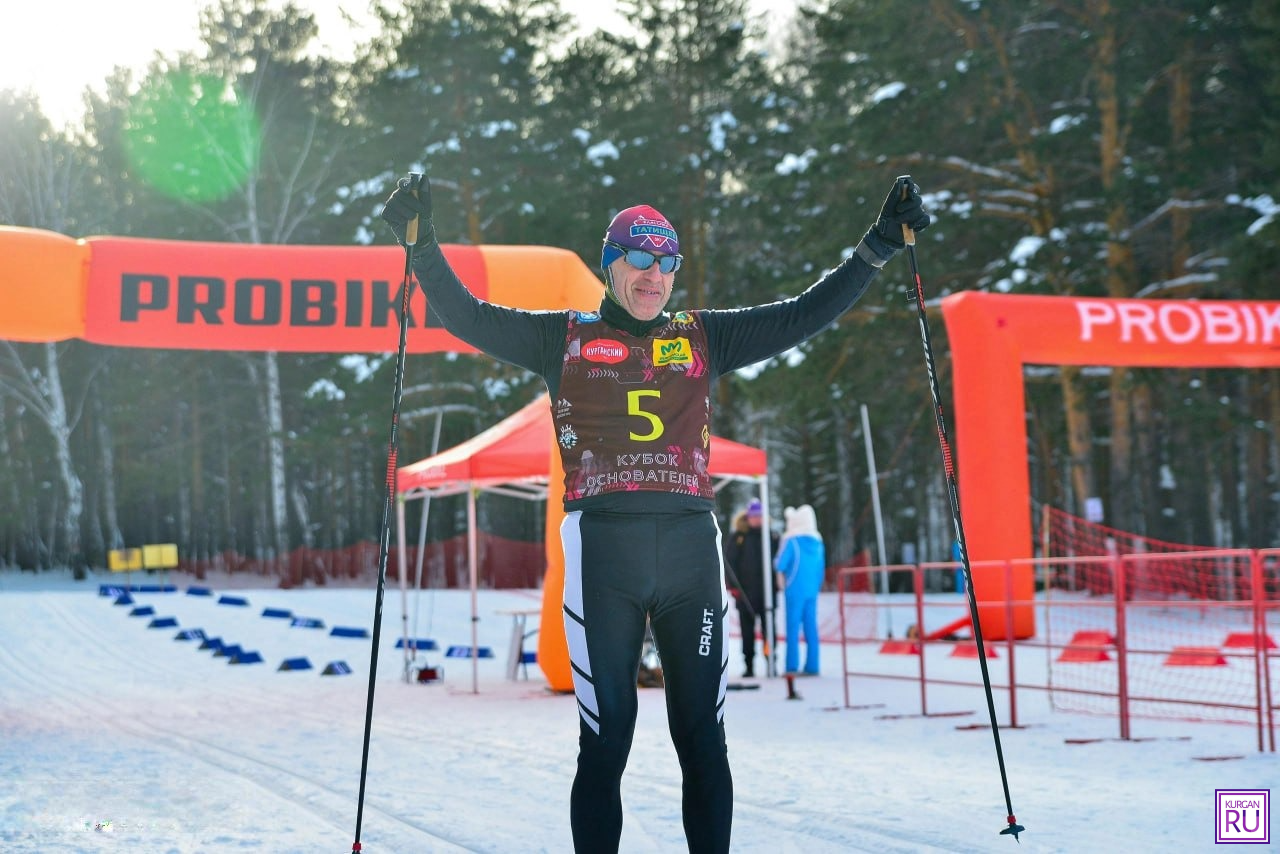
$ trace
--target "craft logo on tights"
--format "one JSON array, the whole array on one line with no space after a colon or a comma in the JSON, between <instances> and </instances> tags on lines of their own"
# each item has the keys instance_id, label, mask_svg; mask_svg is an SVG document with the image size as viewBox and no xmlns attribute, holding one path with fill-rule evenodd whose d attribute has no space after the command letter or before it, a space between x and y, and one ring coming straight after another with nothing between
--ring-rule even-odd
<instances>
[{"instance_id":1,"label":"craft logo on tights","mask_svg":"<svg viewBox=\"0 0 1280 854\"><path fill-rule=\"evenodd\" d=\"M713 620L715 612L709 608L704 608L702 619L701 634L698 651L700 656L706 657L710 655L713 635L713 630L714 624Z\"/></svg>"}]
</instances>

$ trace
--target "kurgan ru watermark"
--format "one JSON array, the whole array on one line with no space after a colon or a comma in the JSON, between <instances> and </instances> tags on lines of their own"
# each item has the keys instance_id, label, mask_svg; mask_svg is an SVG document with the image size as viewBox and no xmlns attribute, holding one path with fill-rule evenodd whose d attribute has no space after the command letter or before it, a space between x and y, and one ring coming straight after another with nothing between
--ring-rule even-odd
<instances>
[{"instance_id":1,"label":"kurgan ru watermark","mask_svg":"<svg viewBox=\"0 0 1280 854\"><path fill-rule=\"evenodd\" d=\"M1270 789L1215 789L1215 813L1216 821L1215 844L1269 844Z\"/></svg>"}]
</instances>

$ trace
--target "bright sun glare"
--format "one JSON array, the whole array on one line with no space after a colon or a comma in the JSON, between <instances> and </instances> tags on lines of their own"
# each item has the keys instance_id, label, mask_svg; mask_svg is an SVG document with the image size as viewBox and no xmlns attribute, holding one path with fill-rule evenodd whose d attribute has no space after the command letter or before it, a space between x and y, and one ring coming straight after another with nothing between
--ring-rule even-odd
<instances>
[{"instance_id":1,"label":"bright sun glare","mask_svg":"<svg viewBox=\"0 0 1280 854\"><path fill-rule=\"evenodd\" d=\"M199 11L215 4L216 0L124 0L118 4L94 0L68 0L55 4L33 0L13 0L6 9L4 26L0 28L0 89L30 90L39 97L43 110L58 127L79 121L82 111L81 95L87 86L99 90L115 66L142 69L157 53L167 55L198 46ZM362 27L369 19L366 0L294 0L315 15L320 29L321 50L346 59L356 40L369 37ZM359 23L354 28L345 23L344 11Z\"/></svg>"},{"instance_id":2,"label":"bright sun glare","mask_svg":"<svg viewBox=\"0 0 1280 854\"><path fill-rule=\"evenodd\" d=\"M197 46L199 12L218 0L122 0L116 4L99 0L64 0L58 4L34 0L9 0L0 32L0 88L34 92L39 97L44 113L59 127L78 122L82 114L82 93L87 86L99 91L115 66L141 69L157 54L168 55ZM367 0L293 0L315 15L320 31L320 51L345 60L358 41L370 38L373 31ZM580 28L591 32L617 22L614 5L593 0L561 0L560 7L576 19ZM751 0L749 6L756 11L785 11L793 6L792 0ZM358 22L354 28L344 20L348 16ZM272 0L271 5L279 7L283 0Z\"/></svg>"},{"instance_id":3,"label":"bright sun glare","mask_svg":"<svg viewBox=\"0 0 1280 854\"><path fill-rule=\"evenodd\" d=\"M196 40L198 10L206 4L192 0L126 0L120 4L71 0L57 4L19 0L8 5L5 26L0 29L0 88L34 92L40 99L43 111L59 126L78 120L81 113L81 94L87 85L98 89L116 65L143 67L156 51L167 52L191 46Z\"/></svg>"}]
</instances>

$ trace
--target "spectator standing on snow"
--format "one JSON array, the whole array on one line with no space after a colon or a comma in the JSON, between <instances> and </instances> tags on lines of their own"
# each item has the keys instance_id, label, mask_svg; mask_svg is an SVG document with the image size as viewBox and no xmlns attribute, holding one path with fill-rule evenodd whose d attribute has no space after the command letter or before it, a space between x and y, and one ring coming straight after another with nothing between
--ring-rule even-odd
<instances>
[{"instance_id":1,"label":"spectator standing on snow","mask_svg":"<svg viewBox=\"0 0 1280 854\"><path fill-rule=\"evenodd\" d=\"M774 648L774 639L769 632L772 622L766 618L765 576L773 577L764 558L763 528L763 509L759 499L752 499L746 509L735 515L730 534L726 539L724 548L729 590L734 599L739 618L744 666L743 677L750 678L756 676L754 666L756 650L757 626L767 667ZM776 543L771 543L771 552L776 554Z\"/></svg>"},{"instance_id":2,"label":"spectator standing on snow","mask_svg":"<svg viewBox=\"0 0 1280 854\"><path fill-rule=\"evenodd\" d=\"M775 562L778 575L778 585L782 588L785 599L785 672L791 674L818 675L820 671L820 642L817 613L818 597L825 575L825 547L817 527L816 516L812 506L805 504L797 508L789 508L783 513L787 523ZM804 668L800 669L799 645L802 633L806 650Z\"/></svg>"}]
</instances>

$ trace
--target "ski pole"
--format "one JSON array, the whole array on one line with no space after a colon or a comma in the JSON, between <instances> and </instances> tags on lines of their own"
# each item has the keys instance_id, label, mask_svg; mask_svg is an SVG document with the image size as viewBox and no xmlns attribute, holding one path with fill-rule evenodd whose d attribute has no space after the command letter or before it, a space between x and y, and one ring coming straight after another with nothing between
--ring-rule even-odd
<instances>
[{"instance_id":1,"label":"ski pole","mask_svg":"<svg viewBox=\"0 0 1280 854\"><path fill-rule=\"evenodd\" d=\"M916 256L914 231L904 223L901 228L908 255L913 283L906 297L916 305L926 365L934 407L936 423L956 539L959 546L967 592L968 603L998 763L1007 813L1007 826L999 832L1003 835L1011 835L1019 842L1018 836L1025 828L1017 823L1012 804L986 658L970 563L960 510L957 479L950 442L948 438L926 310L924 294ZM910 176L900 178L902 199L908 197L913 182Z\"/></svg>"},{"instance_id":2,"label":"ski pole","mask_svg":"<svg viewBox=\"0 0 1280 854\"><path fill-rule=\"evenodd\" d=\"M395 500L398 446L398 423L403 392L403 383L407 344L408 311L413 285L412 263L418 235L418 218L414 217L407 225L405 238L406 256L399 314L399 340L394 376L394 388L387 461L385 488L379 540L378 575L372 633L372 639L356 820L352 854L361 854L361 831L371 736L371 729L385 585L390 539L390 521ZM416 197L418 175L414 177L411 186Z\"/></svg>"}]
</instances>

